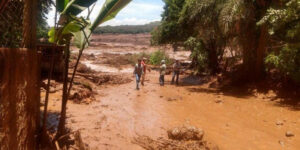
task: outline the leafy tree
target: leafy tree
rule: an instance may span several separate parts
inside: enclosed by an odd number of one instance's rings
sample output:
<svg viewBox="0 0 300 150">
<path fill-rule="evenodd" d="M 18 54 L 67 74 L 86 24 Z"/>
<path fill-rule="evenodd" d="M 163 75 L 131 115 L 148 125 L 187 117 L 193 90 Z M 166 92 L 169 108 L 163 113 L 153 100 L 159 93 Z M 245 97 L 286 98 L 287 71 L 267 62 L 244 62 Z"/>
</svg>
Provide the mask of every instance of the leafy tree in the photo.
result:
<svg viewBox="0 0 300 150">
<path fill-rule="evenodd" d="M 152 42 L 152 44 L 172 44 L 174 49 L 175 52 L 176 50 L 178 45 L 182 40 L 185 36 L 186 35 L 183 29 L 178 22 L 179 16 L 180 18 L 180 13 L 184 5 L 185 1 L 186 0 L 164 0 L 165 3 L 164 10 L 162 17 L 161 25 L 156 29 L 152 32 L 153 37 Z"/>
<path fill-rule="evenodd" d="M 195 69 L 196 67 L 196 74 L 200 73 L 201 72 L 206 70 L 208 62 L 207 58 L 207 51 L 204 47 L 204 45 L 202 41 L 195 39 L 197 38 L 191 37 L 184 43 L 184 44 L 186 48 L 187 48 L 191 50 L 191 56 L 190 56 L 192 60 L 192 65 Z"/>
<path fill-rule="evenodd" d="M 291 78 L 294 82 L 300 83 L 300 44 L 299 40 L 300 36 L 300 0 L 284 0 L 285 4 L 278 3 L 273 7 L 269 8 L 266 14 L 258 23 L 258 25 L 267 25 L 269 33 L 272 38 L 276 40 L 274 43 L 276 46 L 272 48 L 265 60 L 265 62 L 267 65 L 268 69 L 274 69 L 272 68 L 278 69 L 283 76 Z"/>
<path fill-rule="evenodd" d="M 187 0 L 181 12 L 181 17 L 180 15 L 179 22 L 181 26 L 187 28 L 186 32 L 193 37 L 196 37 L 200 42 L 203 48 L 202 49 L 206 50 L 207 63 L 207 67 L 210 69 L 213 74 L 218 72 L 219 68 L 219 64 L 222 58 L 224 50 L 225 44 L 225 40 L 218 24 L 218 20 L 220 12 L 222 7 L 219 7 L 224 4 L 224 0 L 203 0 L 199 1 L 193 0 Z M 197 45 L 195 45 L 196 47 L 191 50 L 195 50 L 199 49 Z M 193 63 L 196 64 L 203 64 L 201 63 Z M 199 59 L 194 59 L 195 61 Z M 199 52 L 195 52 L 196 54 Z"/>
<path fill-rule="evenodd" d="M 156 65 L 160 65 L 162 60 L 165 60 L 167 65 L 169 65 L 173 63 L 173 61 L 171 60 L 166 52 L 161 50 L 159 50 L 154 52 L 152 53 L 151 53 L 150 57 L 149 61 L 150 59 L 150 64 Z"/>
<path fill-rule="evenodd" d="M 39 12 L 37 18 L 38 16 L 37 21 L 37 38 L 46 38 L 48 37 L 48 33 L 49 27 L 47 23 L 47 19 L 46 15 L 48 14 L 51 9 L 51 5 L 53 4 L 53 0 L 38 0 L 38 10 Z"/>
</svg>

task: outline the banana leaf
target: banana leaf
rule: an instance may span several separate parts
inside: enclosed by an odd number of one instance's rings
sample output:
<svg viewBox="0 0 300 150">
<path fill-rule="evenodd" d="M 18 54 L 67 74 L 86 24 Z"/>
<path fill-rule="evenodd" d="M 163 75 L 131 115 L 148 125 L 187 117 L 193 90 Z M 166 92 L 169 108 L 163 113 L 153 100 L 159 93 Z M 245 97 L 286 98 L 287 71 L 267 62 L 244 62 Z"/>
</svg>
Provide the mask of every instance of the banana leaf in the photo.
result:
<svg viewBox="0 0 300 150">
<path fill-rule="evenodd" d="M 114 18 L 122 8 L 124 8 L 128 3 L 132 1 L 133 0 L 106 0 L 106 1 L 103 6 L 96 19 L 92 25 L 91 28 L 92 31 L 98 26 L 103 23 L 109 20 Z"/>
<path fill-rule="evenodd" d="M 80 32 L 73 33 L 74 37 L 73 43 L 76 47 L 81 49 L 86 48 L 88 47 L 88 43 L 89 37 L 88 37 L 91 33 L 90 26 L 88 26 L 82 30 L 78 31 Z"/>
<path fill-rule="evenodd" d="M 76 16 L 93 4 L 98 0 L 56 0 L 56 7 L 59 12 L 61 12 L 61 14 L 64 14 Z"/>
</svg>

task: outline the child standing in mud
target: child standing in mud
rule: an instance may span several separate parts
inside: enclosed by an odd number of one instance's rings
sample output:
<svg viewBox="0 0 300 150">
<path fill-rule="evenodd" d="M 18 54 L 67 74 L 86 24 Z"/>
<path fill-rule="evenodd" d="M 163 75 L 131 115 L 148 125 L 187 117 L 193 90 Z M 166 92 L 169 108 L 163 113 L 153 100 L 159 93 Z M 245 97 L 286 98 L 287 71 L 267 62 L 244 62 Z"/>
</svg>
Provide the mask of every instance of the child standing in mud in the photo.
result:
<svg viewBox="0 0 300 150">
<path fill-rule="evenodd" d="M 139 83 L 141 78 L 143 74 L 143 69 L 144 71 L 143 67 L 144 68 L 142 64 L 141 63 L 141 59 L 138 59 L 138 62 L 135 66 L 134 72 L 133 72 L 136 78 L 136 89 L 139 90 Z"/>
<path fill-rule="evenodd" d="M 159 79 L 161 87 L 162 86 L 164 86 L 164 78 L 166 71 L 166 67 L 165 60 L 162 60 L 161 62 L 160 71 L 160 75 Z"/>
</svg>

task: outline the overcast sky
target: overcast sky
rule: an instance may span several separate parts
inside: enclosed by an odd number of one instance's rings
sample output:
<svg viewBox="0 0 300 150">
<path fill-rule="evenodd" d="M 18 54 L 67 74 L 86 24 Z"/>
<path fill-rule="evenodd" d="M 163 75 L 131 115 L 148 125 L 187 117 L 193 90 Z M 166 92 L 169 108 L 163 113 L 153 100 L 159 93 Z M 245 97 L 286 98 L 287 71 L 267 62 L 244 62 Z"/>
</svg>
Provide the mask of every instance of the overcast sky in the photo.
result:
<svg viewBox="0 0 300 150">
<path fill-rule="evenodd" d="M 113 26 L 118 25 L 139 25 L 148 23 L 153 21 L 157 21 L 161 20 L 161 12 L 162 14 L 164 4 L 162 0 L 132 0 L 132 2 L 127 5 L 116 17 L 116 18 L 107 22 L 101 25 L 111 25 Z M 96 4 L 96 5 L 92 14 L 91 15 L 91 20 L 94 20 L 97 16 L 97 14 L 100 10 L 105 0 L 99 0 Z M 54 17 L 54 9 L 52 9 L 48 16 L 48 24 L 53 27 Z M 83 15 L 87 14 L 86 13 L 85 11 L 82 15 Z"/>
</svg>

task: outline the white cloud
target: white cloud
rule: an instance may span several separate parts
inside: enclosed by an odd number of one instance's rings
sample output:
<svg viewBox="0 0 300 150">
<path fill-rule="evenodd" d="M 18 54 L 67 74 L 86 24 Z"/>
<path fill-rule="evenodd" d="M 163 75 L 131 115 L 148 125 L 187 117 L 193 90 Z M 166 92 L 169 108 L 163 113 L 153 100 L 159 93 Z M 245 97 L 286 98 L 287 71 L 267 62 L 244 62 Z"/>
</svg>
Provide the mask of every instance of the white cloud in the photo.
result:
<svg viewBox="0 0 300 150">
<path fill-rule="evenodd" d="M 123 9 L 116 17 L 116 18 L 105 23 L 102 25 L 113 25 L 111 26 L 120 25 L 139 25 L 148 23 L 153 21 L 157 21 L 161 19 L 160 14 L 161 14 L 163 10 L 163 6 L 160 4 L 156 4 L 154 3 L 137 1 L 133 0 L 130 4 Z M 101 9 L 104 2 L 104 0 L 102 0 L 97 2 L 93 11 L 93 12 L 90 17 L 91 17 L 92 22 L 96 18 L 98 14 L 97 14 Z M 48 18 L 48 24 L 53 27 L 54 21 L 54 9 L 49 13 Z M 87 11 L 82 12 L 82 16 L 86 16 L 87 15 Z"/>
</svg>

